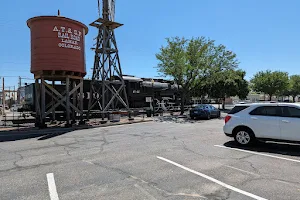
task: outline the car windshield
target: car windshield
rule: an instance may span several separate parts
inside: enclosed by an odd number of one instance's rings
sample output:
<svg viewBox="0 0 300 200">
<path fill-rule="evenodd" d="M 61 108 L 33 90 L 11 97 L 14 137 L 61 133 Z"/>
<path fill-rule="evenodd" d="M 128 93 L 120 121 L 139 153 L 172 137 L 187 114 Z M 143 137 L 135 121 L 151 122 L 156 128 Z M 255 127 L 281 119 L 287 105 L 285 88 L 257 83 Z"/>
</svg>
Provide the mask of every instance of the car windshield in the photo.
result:
<svg viewBox="0 0 300 200">
<path fill-rule="evenodd" d="M 248 105 L 238 105 L 240 106 L 235 106 L 234 108 L 230 110 L 229 114 L 235 114 L 249 107 Z"/>
<path fill-rule="evenodd" d="M 198 105 L 194 108 L 201 109 L 203 109 L 209 106 L 205 105 Z"/>
</svg>

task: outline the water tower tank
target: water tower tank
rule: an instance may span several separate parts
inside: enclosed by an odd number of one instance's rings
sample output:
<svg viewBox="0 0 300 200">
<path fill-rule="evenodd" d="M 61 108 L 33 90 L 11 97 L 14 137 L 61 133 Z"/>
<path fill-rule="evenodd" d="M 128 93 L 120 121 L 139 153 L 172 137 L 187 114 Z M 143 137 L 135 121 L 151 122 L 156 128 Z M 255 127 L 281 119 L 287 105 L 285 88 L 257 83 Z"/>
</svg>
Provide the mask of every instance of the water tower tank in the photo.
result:
<svg viewBox="0 0 300 200">
<path fill-rule="evenodd" d="M 57 74 L 70 74 L 82 77 L 84 77 L 86 73 L 85 60 L 85 36 L 88 32 L 87 26 L 77 21 L 67 18 L 59 16 L 40 16 L 31 18 L 26 22 L 31 31 L 31 73 L 36 75 L 39 74 L 51 73 L 54 77 Z"/>
</svg>

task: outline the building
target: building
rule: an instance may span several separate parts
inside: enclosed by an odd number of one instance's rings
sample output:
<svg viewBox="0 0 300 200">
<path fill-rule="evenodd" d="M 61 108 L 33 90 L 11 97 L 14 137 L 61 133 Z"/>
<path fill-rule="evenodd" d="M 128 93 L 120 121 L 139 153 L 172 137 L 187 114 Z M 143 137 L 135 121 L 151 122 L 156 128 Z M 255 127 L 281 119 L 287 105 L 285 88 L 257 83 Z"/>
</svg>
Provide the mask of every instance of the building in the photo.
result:
<svg viewBox="0 0 300 200">
<path fill-rule="evenodd" d="M 5 90 L 5 102 L 7 105 L 11 105 L 15 103 L 17 101 L 18 97 L 18 92 L 14 90 Z M 1 91 L 0 94 L 0 104 L 3 104 L 3 91 Z"/>
</svg>

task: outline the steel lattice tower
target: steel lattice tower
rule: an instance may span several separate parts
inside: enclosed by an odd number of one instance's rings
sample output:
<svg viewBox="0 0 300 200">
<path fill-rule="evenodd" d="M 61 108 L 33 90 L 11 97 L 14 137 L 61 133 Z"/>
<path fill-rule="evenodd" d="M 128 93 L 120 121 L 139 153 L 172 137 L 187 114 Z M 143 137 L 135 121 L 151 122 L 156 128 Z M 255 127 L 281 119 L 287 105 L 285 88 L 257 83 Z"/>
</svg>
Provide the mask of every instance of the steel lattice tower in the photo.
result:
<svg viewBox="0 0 300 200">
<path fill-rule="evenodd" d="M 98 28 L 98 35 L 96 39 L 96 47 L 92 48 L 95 52 L 94 64 L 91 85 L 89 105 L 88 114 L 88 118 L 95 105 L 99 106 L 102 118 L 104 121 L 105 114 L 109 112 L 118 110 L 117 105 L 123 105 L 129 112 L 129 107 L 128 100 L 125 87 L 125 83 L 122 74 L 116 39 L 115 37 L 114 30 L 115 29 L 123 25 L 114 21 L 115 0 L 102 0 L 102 18 L 100 18 L 100 11 L 99 12 L 99 18 L 89 25 Z M 96 93 L 100 94 L 99 96 L 91 95 Z M 98 9 L 100 10 L 100 5 L 98 0 Z"/>
</svg>

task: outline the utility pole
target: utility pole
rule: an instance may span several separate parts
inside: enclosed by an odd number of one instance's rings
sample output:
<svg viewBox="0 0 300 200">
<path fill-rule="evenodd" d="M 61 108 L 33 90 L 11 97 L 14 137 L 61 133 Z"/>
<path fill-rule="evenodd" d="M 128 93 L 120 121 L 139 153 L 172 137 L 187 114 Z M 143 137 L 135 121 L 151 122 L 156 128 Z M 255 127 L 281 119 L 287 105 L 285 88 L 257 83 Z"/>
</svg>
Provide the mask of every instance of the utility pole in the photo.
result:
<svg viewBox="0 0 300 200">
<path fill-rule="evenodd" d="M 17 99 L 19 105 L 21 102 L 21 85 L 22 87 L 21 82 L 21 76 L 19 76 L 18 90 L 17 95 Z"/>
<path fill-rule="evenodd" d="M 19 83 L 18 87 L 21 88 L 21 76 L 19 76 Z"/>
<path fill-rule="evenodd" d="M 9 103 L 8 108 L 10 106 L 11 102 L 10 93 L 11 95 L 10 85 L 8 88 L 8 99 L 9 97 L 8 105 Z"/>
<path fill-rule="evenodd" d="M 15 84 L 14 86 L 13 99 L 14 103 L 17 103 L 15 101 L 17 100 L 15 95 L 17 94 L 14 94 L 18 91 L 15 90 Z"/>
</svg>

